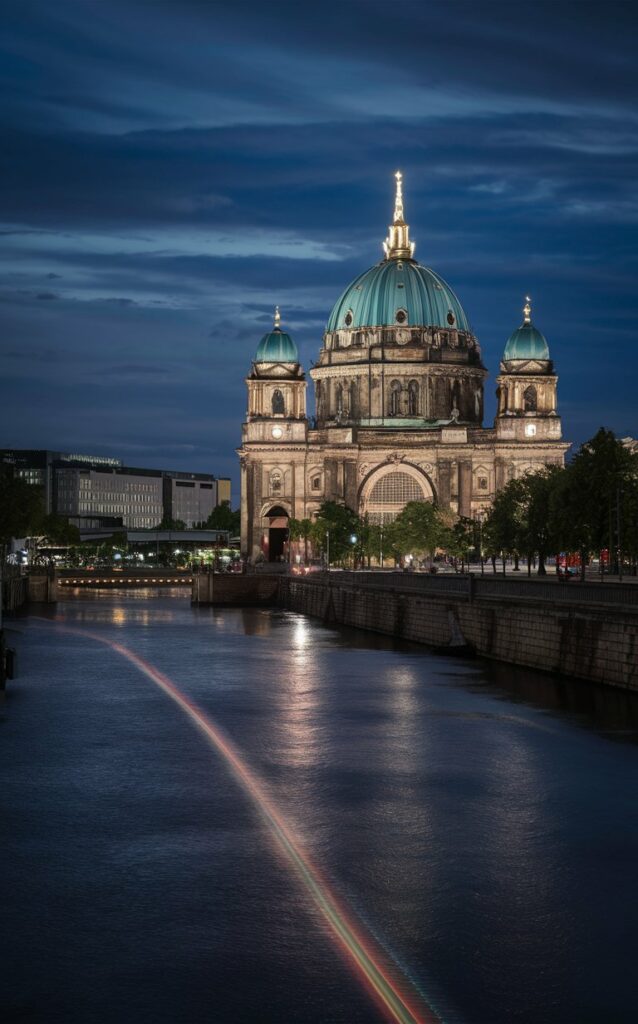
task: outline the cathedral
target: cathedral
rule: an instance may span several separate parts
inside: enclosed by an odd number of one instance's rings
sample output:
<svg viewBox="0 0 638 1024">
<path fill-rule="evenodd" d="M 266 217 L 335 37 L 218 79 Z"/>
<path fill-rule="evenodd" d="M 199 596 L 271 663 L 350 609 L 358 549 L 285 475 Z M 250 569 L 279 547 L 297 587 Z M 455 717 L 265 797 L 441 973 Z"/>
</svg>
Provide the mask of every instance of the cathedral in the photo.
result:
<svg viewBox="0 0 638 1024">
<path fill-rule="evenodd" d="M 563 443 L 556 399 L 557 380 L 545 336 L 532 324 L 530 300 L 526 299 L 522 322 L 506 343 L 497 379 L 497 411 L 494 426 L 483 426 L 483 392 L 486 375 L 478 340 L 455 293 L 435 271 L 417 262 L 404 215 L 401 173 L 397 172 L 394 218 L 383 246 L 384 258 L 350 282 L 332 309 L 317 362 L 310 371 L 316 399 L 315 417 L 306 415 L 306 379 L 293 338 L 282 328 L 277 308 L 273 329 L 260 340 L 247 380 L 248 408 L 239 451 L 241 468 L 241 540 L 244 557 L 280 561 L 286 549 L 288 519 L 312 518 L 326 499 L 341 502 L 376 524 L 391 521 L 410 500 L 429 500 L 462 516 L 480 519 L 506 481 L 547 465 L 563 465 L 567 443 Z"/>
</svg>

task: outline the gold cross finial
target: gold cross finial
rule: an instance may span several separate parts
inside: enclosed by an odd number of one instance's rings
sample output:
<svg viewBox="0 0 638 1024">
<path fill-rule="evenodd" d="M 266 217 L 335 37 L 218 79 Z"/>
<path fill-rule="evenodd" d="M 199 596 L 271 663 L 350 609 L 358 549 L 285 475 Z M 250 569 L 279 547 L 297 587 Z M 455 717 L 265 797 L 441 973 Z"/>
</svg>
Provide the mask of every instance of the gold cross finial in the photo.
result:
<svg viewBox="0 0 638 1024">
<path fill-rule="evenodd" d="M 528 296 L 526 296 L 525 305 L 523 310 L 524 316 L 524 323 L 531 323 L 531 298 Z"/>
<path fill-rule="evenodd" d="M 280 328 L 281 316 L 279 306 L 275 306 L 274 323 L 274 329 L 279 330 Z"/>
</svg>

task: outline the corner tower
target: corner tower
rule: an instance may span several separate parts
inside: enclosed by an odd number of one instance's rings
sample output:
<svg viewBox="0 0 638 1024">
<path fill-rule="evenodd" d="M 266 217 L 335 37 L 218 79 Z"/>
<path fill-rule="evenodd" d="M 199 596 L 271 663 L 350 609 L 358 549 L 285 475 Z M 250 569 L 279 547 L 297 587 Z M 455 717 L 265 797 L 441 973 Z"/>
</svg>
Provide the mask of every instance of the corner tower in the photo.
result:
<svg viewBox="0 0 638 1024">
<path fill-rule="evenodd" d="M 511 335 L 507 342 L 500 366 L 500 374 L 496 381 L 498 405 L 495 424 L 498 439 L 513 440 L 527 442 L 562 439 L 561 422 L 557 412 L 557 386 L 558 378 L 555 374 L 547 342 L 543 334 L 533 324 L 531 318 L 531 300 L 527 296 L 523 312 L 523 322 Z"/>
<path fill-rule="evenodd" d="M 304 494 L 304 468 L 308 426 L 306 415 L 306 378 L 300 363 L 297 348 L 290 334 L 281 330 L 280 308 L 276 306 L 273 329 L 260 340 L 246 383 L 248 394 L 248 411 L 242 429 L 242 445 L 239 451 L 241 470 L 241 530 L 243 555 L 254 559 L 261 556 L 269 561 L 279 561 L 284 555 L 288 538 L 288 519 L 299 514 L 297 507 L 299 496 Z"/>
</svg>

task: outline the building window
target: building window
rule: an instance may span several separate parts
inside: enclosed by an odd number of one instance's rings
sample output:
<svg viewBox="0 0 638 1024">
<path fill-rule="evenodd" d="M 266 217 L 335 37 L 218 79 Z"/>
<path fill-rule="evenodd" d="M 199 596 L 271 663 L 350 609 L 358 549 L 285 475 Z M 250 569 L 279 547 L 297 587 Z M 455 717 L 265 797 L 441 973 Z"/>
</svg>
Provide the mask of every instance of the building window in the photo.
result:
<svg viewBox="0 0 638 1024">
<path fill-rule="evenodd" d="M 318 476 L 312 478 L 311 482 L 311 486 L 312 490 L 319 491 L 321 486 L 321 478 Z"/>
<path fill-rule="evenodd" d="M 271 473 L 270 484 L 270 491 L 272 495 L 280 494 L 282 489 L 282 477 L 280 471 L 275 471 Z"/>
<path fill-rule="evenodd" d="M 419 394 L 419 386 L 417 381 L 413 380 L 409 382 L 408 389 L 408 412 L 409 416 L 418 416 Z"/>
<path fill-rule="evenodd" d="M 346 327 L 350 327 L 353 322 L 353 314 L 351 310 L 348 310 L 345 315 L 344 322 Z"/>
<path fill-rule="evenodd" d="M 523 397 L 524 401 L 524 412 L 537 412 L 537 394 L 536 389 L 532 384 L 525 389 Z"/>
<path fill-rule="evenodd" d="M 278 388 L 273 392 L 272 399 L 272 411 L 274 415 L 283 415 L 285 412 L 285 404 L 283 394 Z"/>
<path fill-rule="evenodd" d="M 335 397 L 336 415 L 340 417 L 343 413 L 343 388 L 341 384 L 338 384 L 335 393 Z"/>
<path fill-rule="evenodd" d="M 349 411 L 351 417 L 356 417 L 357 413 L 357 388 L 356 381 L 352 381 L 349 387 Z"/>
<path fill-rule="evenodd" d="M 406 309 L 401 308 L 396 311 L 395 316 L 395 322 L 400 325 L 405 324 L 408 318 Z"/>
<path fill-rule="evenodd" d="M 478 490 L 488 490 L 488 478 L 484 476 L 480 476 L 478 479 Z"/>
<path fill-rule="evenodd" d="M 455 317 L 451 310 L 449 310 L 447 316 L 447 322 L 450 326 L 454 326 L 455 322 L 456 322 Z"/>
<path fill-rule="evenodd" d="M 390 389 L 389 416 L 396 416 L 400 415 L 401 395 L 401 386 L 400 382 L 395 380 L 391 382 Z"/>
</svg>

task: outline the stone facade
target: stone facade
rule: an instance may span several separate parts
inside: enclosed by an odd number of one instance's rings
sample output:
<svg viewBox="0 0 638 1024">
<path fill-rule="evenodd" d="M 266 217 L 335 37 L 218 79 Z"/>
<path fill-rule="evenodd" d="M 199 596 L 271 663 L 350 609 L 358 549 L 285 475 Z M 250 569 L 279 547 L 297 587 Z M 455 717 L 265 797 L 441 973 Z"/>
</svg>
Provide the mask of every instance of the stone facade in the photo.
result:
<svg viewBox="0 0 638 1024">
<path fill-rule="evenodd" d="M 405 222 L 399 183 L 394 221 L 385 247 L 386 259 L 353 282 L 336 304 L 328 323 L 318 360 L 310 372 L 315 388 L 316 416 L 306 416 L 306 380 L 291 337 L 281 332 L 278 310 L 273 331 L 263 338 L 247 380 L 248 410 L 240 449 L 242 554 L 252 559 L 278 560 L 284 555 L 287 518 L 312 518 L 325 500 L 342 502 L 377 523 L 391 521 L 409 500 L 430 500 L 462 516 L 481 518 L 507 480 L 549 465 L 563 465 L 567 444 L 563 443 L 556 399 L 557 380 L 543 336 L 531 325 L 529 304 L 514 347 L 508 343 L 497 380 L 498 409 L 494 427 L 483 427 L 484 386 L 486 377 L 480 346 L 455 295 L 440 277 L 415 261 Z"/>
</svg>

